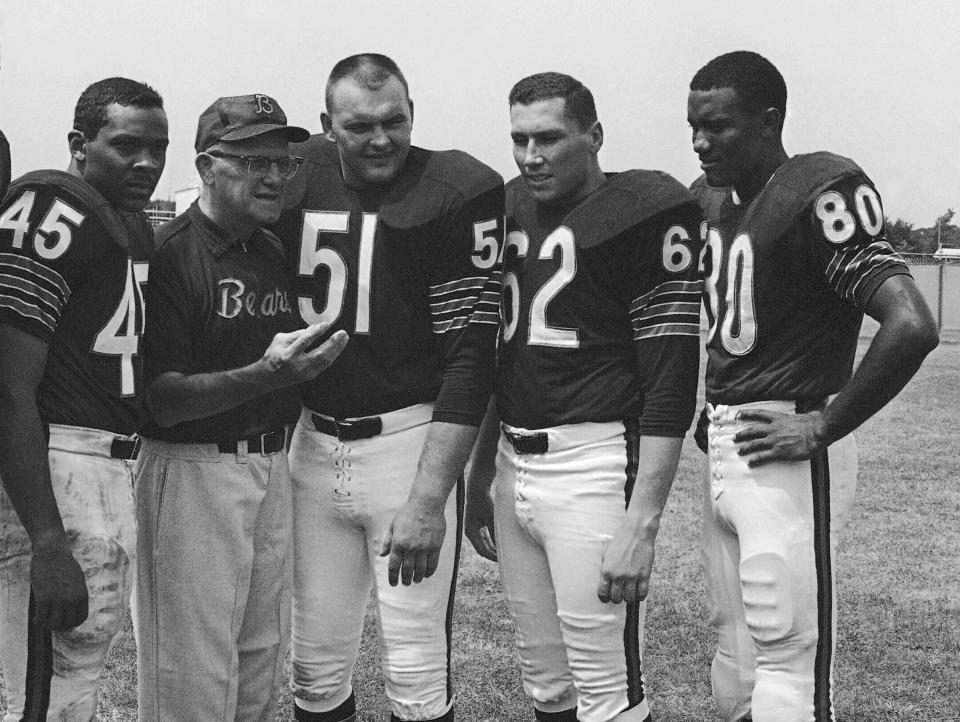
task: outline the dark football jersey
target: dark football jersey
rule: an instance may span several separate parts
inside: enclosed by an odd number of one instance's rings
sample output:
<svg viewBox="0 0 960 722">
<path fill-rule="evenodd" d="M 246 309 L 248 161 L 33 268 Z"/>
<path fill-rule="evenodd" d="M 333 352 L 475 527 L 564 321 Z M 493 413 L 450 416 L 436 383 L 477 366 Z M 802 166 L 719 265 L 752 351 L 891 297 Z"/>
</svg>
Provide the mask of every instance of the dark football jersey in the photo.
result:
<svg viewBox="0 0 960 722">
<path fill-rule="evenodd" d="M 0 209 L 0 322 L 15 326 L 48 342 L 48 359 L 37 397 L 42 419 L 47 423 L 67 424 L 131 435 L 139 423 L 141 385 L 140 338 L 143 328 L 143 287 L 147 280 L 149 256 L 153 241 L 150 227 L 143 213 L 120 213 L 88 183 L 66 173 L 52 170 L 29 173 L 12 183 Z"/>
<path fill-rule="evenodd" d="M 498 257 L 503 233 L 503 178 L 467 154 L 457 151 L 434 152 L 413 147 L 399 175 L 387 186 L 353 190 L 344 183 L 335 146 L 319 136 L 292 150 L 308 160 L 287 191 L 287 206 L 276 228 L 285 245 L 299 311 L 305 323 L 327 321 L 349 333 L 350 341 L 333 365 L 315 380 L 301 386 L 302 401 L 309 408 L 337 418 L 375 415 L 418 403 L 436 401 L 434 420 L 479 424 L 492 386 L 499 289 Z"/>
<path fill-rule="evenodd" d="M 710 188 L 701 177 L 692 187 L 708 218 L 703 263 L 705 275 L 704 303 L 709 321 L 706 396 L 710 403 L 737 404 L 761 400 L 817 401 L 839 391 L 851 376 L 863 311 L 873 292 L 888 277 L 910 272 L 885 239 L 881 197 L 863 171 L 850 160 L 824 152 L 796 156 L 785 162 L 753 200 L 741 205 L 731 190 Z"/>
<path fill-rule="evenodd" d="M 507 185 L 507 231 L 503 260 L 500 367 L 497 402 L 502 419 L 510 425 L 531 429 L 583 422 L 601 422 L 640 417 L 642 435 L 684 436 L 694 411 L 698 373 L 699 313 L 702 282 L 698 272 L 700 211 L 695 200 L 681 184 L 661 172 L 634 170 L 610 176 L 602 186 L 572 208 L 560 209 L 538 206 L 521 177 Z"/>
</svg>

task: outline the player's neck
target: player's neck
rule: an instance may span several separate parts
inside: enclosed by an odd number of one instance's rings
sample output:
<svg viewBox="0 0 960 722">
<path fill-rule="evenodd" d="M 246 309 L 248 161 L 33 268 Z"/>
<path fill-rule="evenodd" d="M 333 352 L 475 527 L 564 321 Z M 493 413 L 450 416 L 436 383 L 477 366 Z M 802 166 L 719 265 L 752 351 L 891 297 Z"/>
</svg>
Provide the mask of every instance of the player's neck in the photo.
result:
<svg viewBox="0 0 960 722">
<path fill-rule="evenodd" d="M 733 185 L 741 204 L 746 204 L 756 196 L 766 185 L 776 172 L 789 158 L 782 145 L 778 145 L 773 151 L 762 158 L 758 164 L 754 173 Z"/>
</svg>

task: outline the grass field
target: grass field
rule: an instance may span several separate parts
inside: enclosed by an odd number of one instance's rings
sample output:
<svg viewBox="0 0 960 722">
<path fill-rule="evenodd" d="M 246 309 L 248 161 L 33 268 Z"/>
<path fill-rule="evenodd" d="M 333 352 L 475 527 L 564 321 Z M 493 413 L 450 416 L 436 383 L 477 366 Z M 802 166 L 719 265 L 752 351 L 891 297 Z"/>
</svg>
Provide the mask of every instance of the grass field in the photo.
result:
<svg viewBox="0 0 960 722">
<path fill-rule="evenodd" d="M 860 454 L 859 494 L 839 551 L 839 644 L 835 675 L 835 702 L 839 721 L 915 720 L 924 722 L 960 720 L 960 387 L 960 344 L 952 343 L 938 347 L 906 391 L 857 432 Z M 702 457 L 688 438 L 660 534 L 655 574 L 648 608 L 645 665 L 648 691 L 656 722 L 702 722 L 717 719 L 709 693 L 709 662 L 714 642 L 706 621 L 698 559 L 699 491 Z M 458 695 L 457 718 L 463 722 L 508 722 L 534 719 L 520 688 L 512 632 L 493 565 L 478 557 L 465 541 L 458 589 L 455 622 L 454 670 Z M 101 696 L 101 720 L 135 720 L 135 655 L 130 627 L 110 658 Z M 384 722 L 390 718 L 381 688 L 370 614 L 355 682 L 360 706 L 359 722 Z M 277 720 L 291 720 L 289 694 L 285 691 Z"/>
</svg>

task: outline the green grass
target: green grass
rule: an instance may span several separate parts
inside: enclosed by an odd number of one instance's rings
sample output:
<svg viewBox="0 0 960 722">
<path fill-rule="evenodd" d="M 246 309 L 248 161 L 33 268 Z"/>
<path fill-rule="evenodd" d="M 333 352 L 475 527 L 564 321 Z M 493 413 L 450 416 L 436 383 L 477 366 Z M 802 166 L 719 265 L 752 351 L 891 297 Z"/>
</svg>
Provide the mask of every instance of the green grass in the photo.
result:
<svg viewBox="0 0 960 722">
<path fill-rule="evenodd" d="M 857 432 L 861 458 L 857 500 L 839 548 L 839 645 L 835 674 L 835 705 L 841 722 L 884 720 L 960 720 L 960 454 L 960 344 L 944 344 L 931 355 L 920 373 L 902 394 Z M 702 458 L 688 438 L 660 534 L 653 589 L 648 606 L 645 664 L 648 692 L 657 722 L 700 722 L 717 719 L 709 693 L 709 663 L 714 642 L 706 621 L 698 561 L 699 493 Z M 511 626 L 500 593 L 495 567 L 477 556 L 466 542 L 458 589 L 455 623 L 454 672 L 458 697 L 457 718 L 464 722 L 505 722 L 534 719 L 520 688 Z M 101 695 L 101 720 L 135 720 L 135 653 L 129 628 L 111 655 Z M 355 681 L 361 712 L 359 722 L 386 721 L 390 716 L 382 692 L 370 614 Z M 290 720 L 290 695 L 285 690 L 277 720 Z"/>
</svg>

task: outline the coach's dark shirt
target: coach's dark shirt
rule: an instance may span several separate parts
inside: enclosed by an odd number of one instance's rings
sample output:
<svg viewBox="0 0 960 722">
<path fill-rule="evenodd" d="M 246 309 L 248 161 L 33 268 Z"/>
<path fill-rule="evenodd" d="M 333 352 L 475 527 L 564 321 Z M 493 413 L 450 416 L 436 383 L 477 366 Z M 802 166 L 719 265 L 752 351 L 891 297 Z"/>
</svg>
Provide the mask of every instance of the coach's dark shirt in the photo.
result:
<svg viewBox="0 0 960 722">
<path fill-rule="evenodd" d="M 260 359 L 276 333 L 294 330 L 300 325 L 291 303 L 279 242 L 262 229 L 254 230 L 245 241 L 232 239 L 194 204 L 186 212 L 157 229 L 157 249 L 150 266 L 143 354 L 145 385 L 164 372 L 178 372 L 188 375 L 243 367 Z M 213 416 L 160 428 L 148 407 L 142 436 L 176 442 L 205 443 L 253 437 L 278 425 L 296 422 L 300 408 L 295 387 L 274 391 Z"/>
</svg>

